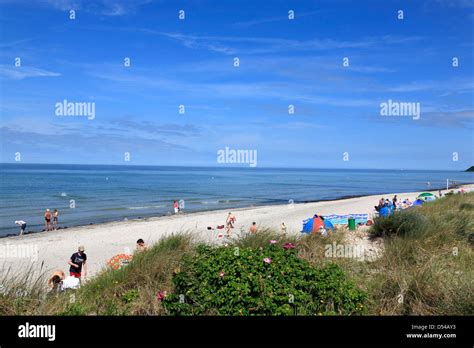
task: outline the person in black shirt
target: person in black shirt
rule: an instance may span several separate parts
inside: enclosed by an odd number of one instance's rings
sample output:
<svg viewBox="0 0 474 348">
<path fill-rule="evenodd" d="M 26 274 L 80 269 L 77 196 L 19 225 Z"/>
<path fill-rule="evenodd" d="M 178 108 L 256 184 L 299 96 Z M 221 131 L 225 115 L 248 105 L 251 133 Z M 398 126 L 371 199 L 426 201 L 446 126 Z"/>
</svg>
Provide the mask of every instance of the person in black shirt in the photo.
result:
<svg viewBox="0 0 474 348">
<path fill-rule="evenodd" d="M 87 262 L 86 264 L 87 257 L 85 253 L 84 254 L 85 249 L 83 245 L 78 248 L 78 252 L 74 253 L 68 261 L 68 264 L 71 266 L 69 270 L 70 272 L 70 276 L 76 277 L 77 278 L 81 278 L 81 275 L 82 269 L 84 266 L 84 277 L 88 276 L 87 275 Z"/>
</svg>

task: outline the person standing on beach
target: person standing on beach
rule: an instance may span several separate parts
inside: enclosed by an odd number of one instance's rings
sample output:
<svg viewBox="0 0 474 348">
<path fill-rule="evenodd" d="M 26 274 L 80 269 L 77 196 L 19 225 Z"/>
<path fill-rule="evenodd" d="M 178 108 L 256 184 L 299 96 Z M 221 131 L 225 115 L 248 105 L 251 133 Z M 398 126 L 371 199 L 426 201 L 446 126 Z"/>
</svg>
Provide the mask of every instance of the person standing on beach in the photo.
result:
<svg viewBox="0 0 474 348">
<path fill-rule="evenodd" d="M 249 229 L 249 232 L 252 233 L 256 233 L 257 231 L 257 229 L 256 222 L 253 222 Z"/>
<path fill-rule="evenodd" d="M 175 200 L 173 205 L 174 207 L 174 213 L 177 214 L 178 214 L 179 210 L 179 205 L 178 201 Z"/>
<path fill-rule="evenodd" d="M 25 221 L 21 220 L 17 220 L 16 222 L 15 220 L 15 224 L 20 225 L 20 232 L 19 236 L 21 236 L 25 231 L 27 225 Z"/>
<path fill-rule="evenodd" d="M 49 209 L 46 209 L 44 216 L 45 222 L 45 231 L 49 231 L 51 228 L 51 217 L 52 217 L 51 213 Z"/>
<path fill-rule="evenodd" d="M 394 208 L 395 210 L 397 207 L 397 202 L 398 198 L 397 200 L 397 195 L 395 195 L 392 200 Z"/>
<path fill-rule="evenodd" d="M 58 219 L 59 213 L 58 209 L 54 209 L 53 214 L 53 228 L 55 231 L 58 227 Z"/>
<path fill-rule="evenodd" d="M 384 198 L 382 197 L 379 201 L 378 206 L 375 206 L 375 209 L 378 213 L 380 210 L 380 209 L 384 207 Z"/>
<path fill-rule="evenodd" d="M 69 272 L 70 270 L 70 276 L 72 276 L 80 279 L 81 277 L 82 268 L 84 267 L 84 277 L 88 276 L 87 275 L 87 256 L 84 251 L 86 251 L 85 250 L 84 246 L 79 246 L 78 251 L 79 252 L 74 253 L 68 261 L 68 264 L 71 266 Z"/>
<path fill-rule="evenodd" d="M 280 226 L 280 231 L 282 234 L 286 234 L 287 228 L 284 222 L 282 222 Z"/>
<path fill-rule="evenodd" d="M 226 220 L 227 234 L 229 237 L 230 235 L 230 233 L 233 228 L 234 228 L 234 224 L 236 220 L 236 218 L 230 211 Z"/>
</svg>

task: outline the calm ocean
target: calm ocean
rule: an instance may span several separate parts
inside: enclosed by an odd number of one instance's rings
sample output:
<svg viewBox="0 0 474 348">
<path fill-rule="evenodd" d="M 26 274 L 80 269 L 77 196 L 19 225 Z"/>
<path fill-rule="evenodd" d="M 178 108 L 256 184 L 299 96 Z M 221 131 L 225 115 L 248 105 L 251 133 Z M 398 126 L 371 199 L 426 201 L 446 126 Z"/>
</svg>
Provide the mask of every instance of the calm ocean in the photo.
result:
<svg viewBox="0 0 474 348">
<path fill-rule="evenodd" d="M 415 191 L 428 189 L 427 181 L 431 183 L 431 188 L 445 187 L 447 178 L 462 183 L 474 183 L 474 173 L 450 171 L 404 171 L 382 170 L 314 169 L 223 168 L 132 166 L 64 165 L 0 164 L 0 236 L 18 232 L 19 228 L 13 222 L 20 219 L 28 223 L 27 230 L 41 230 L 43 226 L 43 213 L 46 208 L 60 210 L 60 226 L 71 226 L 142 217 L 166 215 L 172 211 L 173 200 L 184 200 L 185 211 L 189 212 L 286 203 L 290 200 L 297 202 L 337 199 L 343 197 L 392 192 Z M 71 199 L 75 204 L 75 208 L 70 208 Z"/>
</svg>

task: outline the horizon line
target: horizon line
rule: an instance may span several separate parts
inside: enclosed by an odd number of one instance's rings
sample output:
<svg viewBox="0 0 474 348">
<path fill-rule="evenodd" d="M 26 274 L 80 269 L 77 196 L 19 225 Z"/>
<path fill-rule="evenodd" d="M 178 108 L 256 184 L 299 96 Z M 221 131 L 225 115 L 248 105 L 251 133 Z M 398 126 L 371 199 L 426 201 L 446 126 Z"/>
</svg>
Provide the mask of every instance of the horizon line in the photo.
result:
<svg viewBox="0 0 474 348">
<path fill-rule="evenodd" d="M 346 168 L 324 167 L 275 167 L 261 166 L 257 167 L 241 166 L 222 166 L 200 165 L 169 165 L 163 164 L 159 165 L 153 164 L 96 164 L 90 163 L 86 164 L 82 163 L 36 163 L 14 162 L 0 162 L 0 165 L 19 165 L 23 164 L 32 165 L 53 165 L 64 166 L 68 165 L 75 166 L 105 166 L 128 167 L 167 167 L 200 168 L 215 168 L 238 169 L 243 169 L 247 168 L 252 169 L 296 169 L 319 170 L 384 170 L 407 171 L 442 171 L 465 172 L 469 172 L 466 170 L 472 167 L 464 169 L 435 169 L 391 168 Z"/>
</svg>

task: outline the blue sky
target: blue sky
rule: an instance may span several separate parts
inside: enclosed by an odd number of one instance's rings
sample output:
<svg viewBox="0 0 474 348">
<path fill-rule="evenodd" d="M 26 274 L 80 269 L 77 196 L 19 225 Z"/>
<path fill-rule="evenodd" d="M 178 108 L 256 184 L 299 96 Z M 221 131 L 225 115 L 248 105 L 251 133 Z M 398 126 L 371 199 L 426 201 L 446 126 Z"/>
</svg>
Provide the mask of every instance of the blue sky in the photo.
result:
<svg viewBox="0 0 474 348">
<path fill-rule="evenodd" d="M 474 164 L 473 118 L 473 45 L 474 1 L 190 1 L 97 1 L 63 0 L 25 1 L 0 0 L 0 119 L 0 162 L 13 162 L 18 151 L 23 163 L 67 163 L 217 166 L 217 150 L 226 148 L 257 150 L 259 167 L 380 168 L 428 169 L 464 169 Z M 380 104 L 389 100 L 420 103 L 421 113 L 419 121 L 409 117 L 384 117 L 380 115 Z M 83 117 L 63 117 L 55 115 L 55 104 L 65 99 L 72 102 L 95 102 L 96 115 L 93 121 Z M 185 20 L 178 20 L 178 10 L 185 10 Z M 76 20 L 69 19 L 70 9 L 76 10 Z M 459 67 L 452 67 L 453 56 L 459 58 Z M 294 10 L 295 20 L 288 20 L 288 10 Z M 130 152 L 131 162 L 124 162 L 124 152 Z M 124 57 L 131 58 L 131 66 L 124 67 Z M 404 20 L 397 19 L 397 10 L 403 10 Z M 295 106 L 295 114 L 287 113 L 290 104 Z M 21 58 L 21 67 L 15 67 L 15 57 Z M 349 58 L 349 67 L 343 67 L 343 57 Z M 240 67 L 233 66 L 235 56 L 240 59 Z M 179 105 L 185 105 L 185 114 L 179 114 Z M 345 151 L 350 156 L 348 161 L 343 160 Z"/>
</svg>

